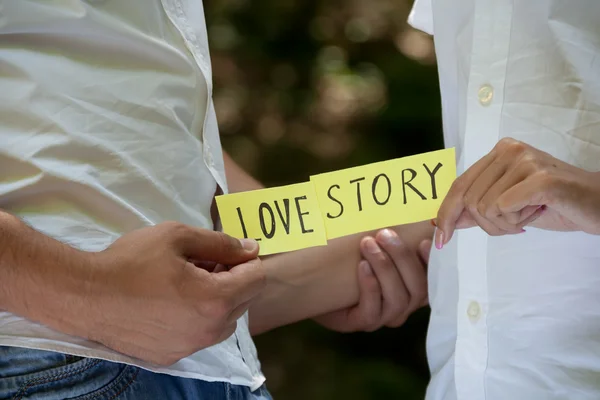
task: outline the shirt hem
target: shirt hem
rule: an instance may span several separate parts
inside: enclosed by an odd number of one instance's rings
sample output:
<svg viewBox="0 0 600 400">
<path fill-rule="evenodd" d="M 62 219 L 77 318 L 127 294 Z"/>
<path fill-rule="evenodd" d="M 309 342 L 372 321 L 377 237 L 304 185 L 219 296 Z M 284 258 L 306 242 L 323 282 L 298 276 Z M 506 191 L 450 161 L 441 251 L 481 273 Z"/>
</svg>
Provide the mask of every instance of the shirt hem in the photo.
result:
<svg viewBox="0 0 600 400">
<path fill-rule="evenodd" d="M 251 380 L 240 378 L 229 378 L 210 376 L 198 372 L 184 371 L 172 368 L 154 367 L 143 362 L 139 362 L 127 356 L 112 352 L 108 350 L 96 349 L 92 349 L 73 344 L 78 348 L 65 346 L 55 342 L 44 343 L 44 339 L 37 339 L 35 343 L 1 335 L 0 336 L 0 346 L 4 346 L 24 348 L 37 350 L 57 352 L 80 357 L 98 359 L 135 366 L 152 372 L 165 374 L 178 377 L 201 380 L 209 382 L 222 382 L 236 385 L 249 387 L 251 391 L 257 390 L 265 383 L 266 379 L 263 375 L 253 376 Z"/>
</svg>

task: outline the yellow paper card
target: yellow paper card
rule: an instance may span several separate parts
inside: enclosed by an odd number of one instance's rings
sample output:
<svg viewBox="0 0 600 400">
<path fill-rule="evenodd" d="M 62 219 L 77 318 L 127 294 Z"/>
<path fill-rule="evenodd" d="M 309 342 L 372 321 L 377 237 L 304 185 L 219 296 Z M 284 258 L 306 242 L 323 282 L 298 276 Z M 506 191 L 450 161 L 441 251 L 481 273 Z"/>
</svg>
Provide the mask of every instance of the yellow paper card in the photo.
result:
<svg viewBox="0 0 600 400">
<path fill-rule="evenodd" d="M 216 197 L 224 232 L 238 238 L 249 238 L 256 239 L 260 246 L 260 255 L 265 255 L 327 244 L 326 235 L 313 184 L 307 182 L 299 184 L 220 196 Z"/>
<path fill-rule="evenodd" d="M 456 177 L 455 150 L 451 148 L 353 168 L 312 176 L 311 180 L 314 184 L 327 233 L 327 238 L 330 239 L 375 229 L 421 221 L 435 217 L 441 203 Z"/>
</svg>

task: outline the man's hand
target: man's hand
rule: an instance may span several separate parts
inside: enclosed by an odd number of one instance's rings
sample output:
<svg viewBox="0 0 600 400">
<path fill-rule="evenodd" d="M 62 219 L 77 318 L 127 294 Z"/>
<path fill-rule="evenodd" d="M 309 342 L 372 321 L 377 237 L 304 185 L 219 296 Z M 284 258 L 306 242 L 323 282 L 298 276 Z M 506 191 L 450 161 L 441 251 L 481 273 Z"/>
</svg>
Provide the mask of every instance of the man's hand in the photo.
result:
<svg viewBox="0 0 600 400">
<path fill-rule="evenodd" d="M 265 286 L 265 273 L 260 260 L 256 258 L 259 246 L 253 241 L 242 242 L 225 234 L 175 223 L 164 223 L 153 227 L 144 228 L 124 235 L 107 249 L 98 253 L 86 253 L 85 258 L 73 263 L 67 274 L 64 269 L 56 268 L 55 277 L 33 277 L 37 282 L 26 283 L 21 278 L 19 286 L 25 288 L 38 287 L 44 293 L 36 299 L 26 299 L 26 307 L 13 311 L 64 332 L 97 341 L 116 351 L 159 365 L 169 365 L 204 348 L 219 343 L 231 335 L 236 330 L 236 321 L 248 308 L 252 300 Z M 228 269 L 216 268 L 222 272 L 210 272 L 193 264 L 192 260 L 197 263 L 219 263 L 232 266 Z"/>
<path fill-rule="evenodd" d="M 384 326 L 397 327 L 403 324 L 410 314 L 427 303 L 426 267 L 432 242 L 428 239 L 422 241 L 418 250 L 408 248 L 394 231 L 386 229 L 379 232 L 375 238 L 365 237 L 361 242 L 361 252 L 364 258 L 358 265 L 358 279 L 360 290 L 360 298 L 359 303 L 352 307 L 326 314 L 315 319 L 320 324 L 330 329 L 341 332 L 364 331 L 374 331 Z"/>
<path fill-rule="evenodd" d="M 521 142 L 506 137 L 500 141 L 491 152 L 472 166 L 455 181 L 440 208 L 437 220 L 436 247 L 440 248 L 450 240 L 455 229 L 479 226 L 491 235 L 500 235 L 522 233 L 524 227 L 528 225 L 544 229 L 566 231 L 582 231 L 593 234 L 600 234 L 600 174 L 587 171 L 561 161 L 550 155 Z"/>
</svg>

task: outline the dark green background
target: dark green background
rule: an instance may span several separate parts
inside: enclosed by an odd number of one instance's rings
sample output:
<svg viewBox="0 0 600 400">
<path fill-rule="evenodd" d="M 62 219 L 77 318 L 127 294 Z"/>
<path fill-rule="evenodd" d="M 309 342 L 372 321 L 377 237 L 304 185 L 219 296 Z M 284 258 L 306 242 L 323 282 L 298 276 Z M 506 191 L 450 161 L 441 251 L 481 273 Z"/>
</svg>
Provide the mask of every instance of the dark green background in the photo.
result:
<svg viewBox="0 0 600 400">
<path fill-rule="evenodd" d="M 268 186 L 304 181 L 312 174 L 442 148 L 439 91 L 431 38 L 413 30 L 406 23 L 411 1 L 394 0 L 205 0 L 215 86 L 214 96 L 224 148 L 243 166 Z M 276 399 L 320 400 L 345 399 L 423 399 L 428 376 L 425 354 L 425 339 L 428 311 L 416 313 L 402 328 L 381 330 L 374 333 L 339 334 L 322 328 L 310 321 L 279 329 L 255 338 L 270 390 Z"/>
</svg>

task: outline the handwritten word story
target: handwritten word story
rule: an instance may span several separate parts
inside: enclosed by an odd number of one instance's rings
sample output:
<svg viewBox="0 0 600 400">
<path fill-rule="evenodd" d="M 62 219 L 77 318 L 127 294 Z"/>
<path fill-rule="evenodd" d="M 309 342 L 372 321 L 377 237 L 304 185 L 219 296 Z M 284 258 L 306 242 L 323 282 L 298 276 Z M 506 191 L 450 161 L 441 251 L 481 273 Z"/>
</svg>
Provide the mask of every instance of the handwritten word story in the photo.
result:
<svg viewBox="0 0 600 400">
<path fill-rule="evenodd" d="M 421 221 L 435 217 L 442 200 L 456 177 L 454 153 L 452 149 L 428 153 L 317 175 L 310 178 L 315 187 L 327 233 L 327 238 L 332 239 L 356 233 L 392 226 Z"/>
<path fill-rule="evenodd" d="M 220 196 L 216 198 L 222 222 L 224 232 L 239 238 L 253 238 L 259 242 L 261 255 L 290 251 L 315 246 L 326 245 L 328 240 L 356 233 L 426 220 L 435 217 L 440 205 L 456 177 L 455 152 L 452 148 L 311 176 L 309 182 L 286 186 Z"/>
</svg>

